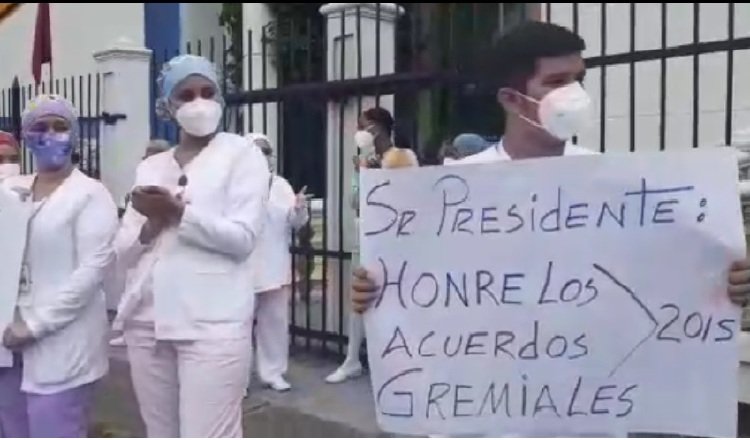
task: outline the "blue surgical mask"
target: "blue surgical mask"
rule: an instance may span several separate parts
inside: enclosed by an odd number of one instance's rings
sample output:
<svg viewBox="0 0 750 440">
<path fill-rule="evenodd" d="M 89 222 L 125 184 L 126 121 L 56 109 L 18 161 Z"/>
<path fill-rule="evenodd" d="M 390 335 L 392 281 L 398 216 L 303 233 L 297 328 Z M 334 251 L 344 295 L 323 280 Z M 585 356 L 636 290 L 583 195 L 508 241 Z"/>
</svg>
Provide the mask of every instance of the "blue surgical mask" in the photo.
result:
<svg viewBox="0 0 750 440">
<path fill-rule="evenodd" d="M 70 133 L 29 133 L 26 137 L 26 144 L 34 156 L 37 168 L 43 171 L 53 171 L 58 170 L 69 164 L 72 150 L 72 145 Z"/>
</svg>

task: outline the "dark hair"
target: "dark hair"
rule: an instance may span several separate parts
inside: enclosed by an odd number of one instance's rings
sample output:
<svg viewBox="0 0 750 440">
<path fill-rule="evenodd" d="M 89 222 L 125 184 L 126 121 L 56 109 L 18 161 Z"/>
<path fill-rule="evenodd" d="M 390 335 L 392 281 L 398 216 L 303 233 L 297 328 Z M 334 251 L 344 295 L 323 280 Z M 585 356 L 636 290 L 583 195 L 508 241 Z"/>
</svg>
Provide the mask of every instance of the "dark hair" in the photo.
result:
<svg viewBox="0 0 750 440">
<path fill-rule="evenodd" d="M 528 21 L 515 27 L 499 38 L 493 47 L 489 70 L 493 80 L 499 87 L 510 87 L 519 88 L 524 91 L 527 80 L 534 75 L 539 58 L 558 57 L 583 52 L 585 48 L 585 42 L 580 36 L 564 27 L 553 24 L 535 21 Z"/>
<path fill-rule="evenodd" d="M 379 125 L 386 131 L 388 136 L 392 135 L 394 124 L 394 120 L 391 114 L 388 110 L 378 107 L 374 107 L 364 111 L 363 116 L 367 119 Z"/>
</svg>

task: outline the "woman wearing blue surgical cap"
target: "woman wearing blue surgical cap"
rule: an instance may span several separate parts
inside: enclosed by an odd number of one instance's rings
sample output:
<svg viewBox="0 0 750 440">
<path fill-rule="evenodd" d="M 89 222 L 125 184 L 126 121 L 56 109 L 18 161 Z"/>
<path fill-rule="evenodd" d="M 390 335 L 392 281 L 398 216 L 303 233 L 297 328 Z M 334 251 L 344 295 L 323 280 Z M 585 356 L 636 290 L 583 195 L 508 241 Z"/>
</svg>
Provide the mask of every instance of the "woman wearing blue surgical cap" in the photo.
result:
<svg viewBox="0 0 750 440">
<path fill-rule="evenodd" d="M 240 136 L 217 131 L 224 110 L 214 66 L 203 57 L 185 55 L 174 58 L 164 66 L 160 79 L 159 111 L 163 116 L 175 122 L 180 127 L 180 140 L 176 148 L 147 158 L 138 166 L 130 205 L 125 212 L 116 242 L 117 269 L 126 281 L 114 328 L 123 330 L 131 366 L 132 381 L 149 437 L 242 437 L 241 404 L 247 384 L 251 358 L 251 330 L 254 302 L 246 261 L 256 245 L 264 217 L 270 175 L 267 163 L 259 149 Z"/>
<path fill-rule="evenodd" d="M 23 241 L 23 254 L 17 288 L 9 302 L 16 306 L 12 322 L 5 328 L 0 328 L 3 346 L 14 353 L 12 362 L 0 366 L 0 437 L 87 437 L 94 384 L 108 372 L 106 338 L 108 327 L 102 283 L 114 259 L 113 240 L 117 231 L 116 207 L 109 192 L 100 182 L 86 176 L 75 168 L 72 162 L 72 152 L 78 140 L 78 120 L 73 106 L 61 96 L 40 95 L 28 104 L 22 118 L 22 133 L 26 146 L 34 156 L 36 174 L 6 178 L 2 186 L 16 192 L 23 207 L 20 222 L 28 225 Z M 3 252 L 13 254 L 13 240 L 7 239 L 0 247 Z"/>
<path fill-rule="evenodd" d="M 463 133 L 455 137 L 451 143 L 443 147 L 441 154 L 444 165 L 459 164 L 466 157 L 477 154 L 487 149 L 490 145 L 484 138 L 479 135 L 471 133 Z"/>
</svg>

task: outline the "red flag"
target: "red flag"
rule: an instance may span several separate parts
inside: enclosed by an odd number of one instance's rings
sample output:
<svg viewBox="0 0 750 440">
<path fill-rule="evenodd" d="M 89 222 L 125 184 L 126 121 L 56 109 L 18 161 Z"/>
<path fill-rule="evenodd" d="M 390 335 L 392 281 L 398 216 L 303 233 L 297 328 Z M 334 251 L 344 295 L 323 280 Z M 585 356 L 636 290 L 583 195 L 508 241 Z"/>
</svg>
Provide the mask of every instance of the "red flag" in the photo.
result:
<svg viewBox="0 0 750 440">
<path fill-rule="evenodd" d="M 41 82 L 42 65 L 46 63 L 52 63 L 51 33 L 50 20 L 50 8 L 49 3 L 39 3 L 37 13 L 35 28 L 34 44 L 32 62 L 32 72 L 36 85 Z"/>
</svg>

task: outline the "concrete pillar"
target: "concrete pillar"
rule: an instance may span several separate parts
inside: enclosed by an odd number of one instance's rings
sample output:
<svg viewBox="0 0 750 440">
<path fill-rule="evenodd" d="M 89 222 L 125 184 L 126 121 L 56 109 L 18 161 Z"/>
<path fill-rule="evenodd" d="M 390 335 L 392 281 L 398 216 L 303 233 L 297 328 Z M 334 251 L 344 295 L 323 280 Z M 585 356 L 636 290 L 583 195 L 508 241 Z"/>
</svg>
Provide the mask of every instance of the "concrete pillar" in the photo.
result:
<svg viewBox="0 0 750 440">
<path fill-rule="evenodd" d="M 255 90 L 276 88 L 278 77 L 274 60 L 273 45 L 263 41 L 263 29 L 276 18 L 266 3 L 243 3 L 243 53 L 251 58 L 252 72 L 246 72 L 243 81 L 244 90 Z M 277 103 L 266 103 L 265 108 L 265 128 L 264 124 L 264 104 L 253 104 L 249 112 L 245 106 L 246 127 L 250 127 L 250 120 L 252 120 L 252 131 L 265 133 L 269 138 L 275 151 L 278 151 L 278 141 L 281 135 L 278 131 L 278 113 L 279 107 Z M 265 65 L 265 82 L 264 79 L 264 63 Z"/>
<path fill-rule="evenodd" d="M 143 156 L 150 134 L 150 104 L 149 92 L 151 83 L 150 70 L 151 51 L 137 45 L 125 38 L 121 38 L 104 50 L 97 52 L 93 55 L 102 78 L 101 101 L 102 114 L 112 115 L 109 121 L 101 122 L 101 146 L 100 150 L 101 180 L 110 191 L 119 208 L 123 208 L 125 196 L 132 188 L 136 167 Z M 116 310 L 119 298 L 117 291 L 106 297 L 108 310 Z"/>
<path fill-rule="evenodd" d="M 361 59 L 361 77 L 367 77 L 393 73 L 395 69 L 395 21 L 401 9 L 394 3 L 380 3 L 379 14 L 375 3 L 328 3 L 320 8 L 320 13 L 327 17 L 327 80 L 332 81 L 358 78 L 358 51 Z M 359 114 L 359 100 L 356 95 L 344 101 L 329 102 L 328 107 L 326 142 L 327 150 L 327 249 L 332 252 L 340 248 L 346 252 L 358 252 L 358 233 L 355 223 L 355 213 L 351 206 L 352 195 L 351 184 L 354 171 L 352 157 L 358 153 L 353 139 Z M 343 262 L 344 284 L 339 286 L 339 260 L 329 257 L 328 272 L 327 330 L 338 330 L 338 293 L 342 288 L 344 292 L 344 320 L 348 315 L 348 307 L 352 266 L 350 261 Z M 361 110 L 376 106 L 376 96 L 362 96 Z M 379 106 L 393 112 L 393 96 L 381 96 Z M 344 212 L 340 223 L 340 210 Z M 359 27 L 356 19 L 359 12 Z M 343 328 L 348 329 L 346 321 Z M 377 24 L 378 17 L 380 22 L 379 28 Z M 379 56 L 379 73 L 377 68 Z M 343 137 L 340 132 L 343 126 Z"/>
<path fill-rule="evenodd" d="M 135 169 L 142 157 L 150 136 L 150 105 L 149 92 L 151 83 L 150 68 L 151 51 L 134 43 L 127 39 L 123 38 L 118 40 L 107 49 L 97 52 L 93 55 L 102 78 L 102 113 L 125 116 L 108 123 L 103 123 L 101 133 L 101 180 L 112 193 L 117 203 L 121 208 L 125 196 L 130 190 L 133 183 Z"/>
</svg>

